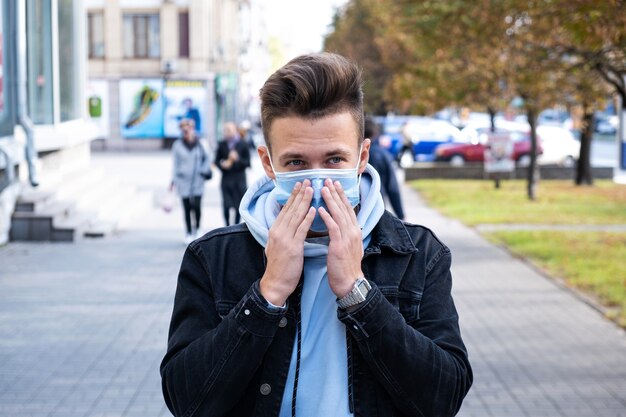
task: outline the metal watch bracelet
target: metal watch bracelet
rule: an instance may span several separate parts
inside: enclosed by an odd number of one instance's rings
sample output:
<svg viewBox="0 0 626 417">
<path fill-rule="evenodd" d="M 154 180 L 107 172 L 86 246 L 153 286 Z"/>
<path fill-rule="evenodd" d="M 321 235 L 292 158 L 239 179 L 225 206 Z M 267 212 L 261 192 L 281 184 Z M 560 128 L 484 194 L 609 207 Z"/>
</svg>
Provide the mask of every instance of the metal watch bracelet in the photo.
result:
<svg viewBox="0 0 626 417">
<path fill-rule="evenodd" d="M 351 291 L 346 295 L 337 301 L 338 306 L 343 309 L 356 305 L 366 300 L 367 295 L 371 289 L 371 285 L 363 276 L 355 281 L 355 283 Z"/>
</svg>

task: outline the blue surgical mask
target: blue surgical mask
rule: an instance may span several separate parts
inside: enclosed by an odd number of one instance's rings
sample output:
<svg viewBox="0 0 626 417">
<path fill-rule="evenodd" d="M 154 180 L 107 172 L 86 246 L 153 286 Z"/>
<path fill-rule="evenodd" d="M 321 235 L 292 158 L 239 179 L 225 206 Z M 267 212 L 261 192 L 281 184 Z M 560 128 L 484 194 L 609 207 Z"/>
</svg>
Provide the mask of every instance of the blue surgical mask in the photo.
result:
<svg viewBox="0 0 626 417">
<path fill-rule="evenodd" d="M 337 181 L 340 182 L 346 196 L 352 207 L 356 206 L 360 200 L 359 190 L 360 176 L 358 173 L 358 163 L 355 168 L 349 169 L 314 169 L 285 172 L 277 172 L 274 168 L 272 163 L 272 168 L 276 177 L 274 181 L 276 187 L 274 193 L 279 204 L 284 205 L 289 198 L 297 182 L 303 183 L 306 179 L 310 180 L 314 192 L 311 204 L 311 206 L 316 208 L 316 215 L 310 230 L 317 232 L 326 232 L 327 228 L 318 211 L 321 206 L 328 211 L 328 209 L 320 192 L 324 186 L 324 181 L 329 177 L 333 182 Z"/>
</svg>

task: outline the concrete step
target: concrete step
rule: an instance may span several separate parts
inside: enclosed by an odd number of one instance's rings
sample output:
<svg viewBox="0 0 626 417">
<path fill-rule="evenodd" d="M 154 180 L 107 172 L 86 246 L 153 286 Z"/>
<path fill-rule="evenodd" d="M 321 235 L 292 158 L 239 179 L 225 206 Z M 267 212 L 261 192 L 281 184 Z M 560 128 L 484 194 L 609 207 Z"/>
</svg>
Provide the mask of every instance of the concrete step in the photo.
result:
<svg viewBox="0 0 626 417">
<path fill-rule="evenodd" d="M 139 217 L 150 210 L 153 205 L 153 198 L 151 193 L 147 191 L 135 191 L 130 199 L 125 203 L 124 210 L 119 213 L 116 230 L 120 230 L 132 225 L 133 220 Z"/>
<path fill-rule="evenodd" d="M 108 177 L 104 177 L 95 186 L 91 187 L 75 197 L 77 200 L 77 208 L 80 210 L 90 210 L 98 213 L 102 211 L 103 204 L 108 200 L 112 198 L 116 198 L 115 196 L 119 187 L 119 182 L 115 179 Z"/>
<path fill-rule="evenodd" d="M 55 193 L 29 187 L 22 190 L 16 204 L 15 211 L 20 212 L 33 212 L 40 211 L 45 205 L 49 203 L 54 194 Z"/>
<path fill-rule="evenodd" d="M 102 168 L 86 168 L 69 173 L 62 177 L 53 177 L 47 182 L 45 187 L 25 189 L 19 200 L 17 209 L 12 217 L 11 240 L 63 241 L 69 242 L 88 237 L 104 237 L 130 224 L 134 218 L 151 207 L 151 195 L 147 192 L 139 192 L 132 186 L 122 183 L 119 178 L 106 174 Z"/>
<path fill-rule="evenodd" d="M 51 201 L 36 211 L 32 212 L 26 211 L 17 211 L 13 213 L 11 223 L 10 239 L 14 241 L 54 241 L 55 236 L 54 231 L 56 223 L 61 220 L 70 216 L 75 206 L 73 202 L 69 201 Z"/>
<path fill-rule="evenodd" d="M 94 221 L 92 220 L 89 224 L 84 230 L 83 235 L 86 238 L 100 238 L 113 234 L 117 229 L 117 223 L 113 221 L 108 221 L 98 220 Z"/>
<path fill-rule="evenodd" d="M 76 198 L 74 197 L 89 193 L 94 188 L 98 188 L 99 185 L 105 177 L 104 171 L 101 169 L 85 169 L 66 175 L 64 180 L 60 186 L 55 190 L 54 194 L 56 198 L 61 199 Z"/>
<path fill-rule="evenodd" d="M 54 219 L 52 223 L 51 241 L 56 242 L 73 242 L 82 239 L 85 231 L 88 227 L 94 214 L 81 212 L 72 213 L 72 214 Z"/>
</svg>

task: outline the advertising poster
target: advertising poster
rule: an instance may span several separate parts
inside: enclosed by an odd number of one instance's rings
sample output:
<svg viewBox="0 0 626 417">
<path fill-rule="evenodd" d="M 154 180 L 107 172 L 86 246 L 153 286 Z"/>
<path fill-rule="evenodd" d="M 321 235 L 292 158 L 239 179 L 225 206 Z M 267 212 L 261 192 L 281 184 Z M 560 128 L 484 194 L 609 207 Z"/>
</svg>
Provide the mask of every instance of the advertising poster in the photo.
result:
<svg viewBox="0 0 626 417">
<path fill-rule="evenodd" d="M 487 172 L 510 172 L 514 170 L 515 166 L 515 162 L 513 158 L 514 145 L 510 134 L 505 133 L 503 134 L 489 134 L 485 150 L 484 161 L 484 170 Z"/>
<path fill-rule="evenodd" d="M 109 113 L 109 97 L 108 82 L 105 80 L 99 80 L 91 79 L 87 82 L 85 91 L 87 106 L 87 112 L 92 122 L 98 127 L 98 136 L 101 138 L 109 138 L 110 130 L 109 124 L 110 120 Z"/>
<path fill-rule="evenodd" d="M 159 79 L 125 79 L 120 81 L 119 85 L 120 91 L 120 115 L 121 133 L 124 138 L 159 138 L 163 137 L 163 121 L 164 111 L 163 88 L 163 80 Z"/>
<path fill-rule="evenodd" d="M 165 100 L 164 123 L 164 136 L 170 138 L 178 137 L 180 135 L 179 122 L 184 118 L 188 118 L 194 120 L 197 133 L 201 136 L 205 136 L 206 130 L 206 118 L 208 102 L 208 98 L 206 82 L 198 80 L 166 80 L 163 93 Z"/>
</svg>

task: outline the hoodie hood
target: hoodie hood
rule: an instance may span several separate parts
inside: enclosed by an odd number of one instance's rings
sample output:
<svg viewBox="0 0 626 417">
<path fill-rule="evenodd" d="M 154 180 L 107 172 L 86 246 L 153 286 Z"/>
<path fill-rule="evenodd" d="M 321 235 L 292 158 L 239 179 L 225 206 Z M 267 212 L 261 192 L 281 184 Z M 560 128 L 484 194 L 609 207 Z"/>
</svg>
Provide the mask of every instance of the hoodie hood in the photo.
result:
<svg viewBox="0 0 626 417">
<path fill-rule="evenodd" d="M 266 247 L 269 231 L 275 220 L 281 208 L 273 191 L 275 187 L 273 180 L 265 175 L 249 187 L 242 200 L 239 209 L 242 218 L 245 222 L 253 236 L 261 246 Z M 380 189 L 380 177 L 373 167 L 368 164 L 362 175 L 359 188 L 360 194 L 360 207 L 357 220 L 362 229 L 362 237 L 365 242 L 384 213 L 384 204 Z M 326 245 L 306 241 L 305 246 L 305 257 L 321 255 Z"/>
</svg>

